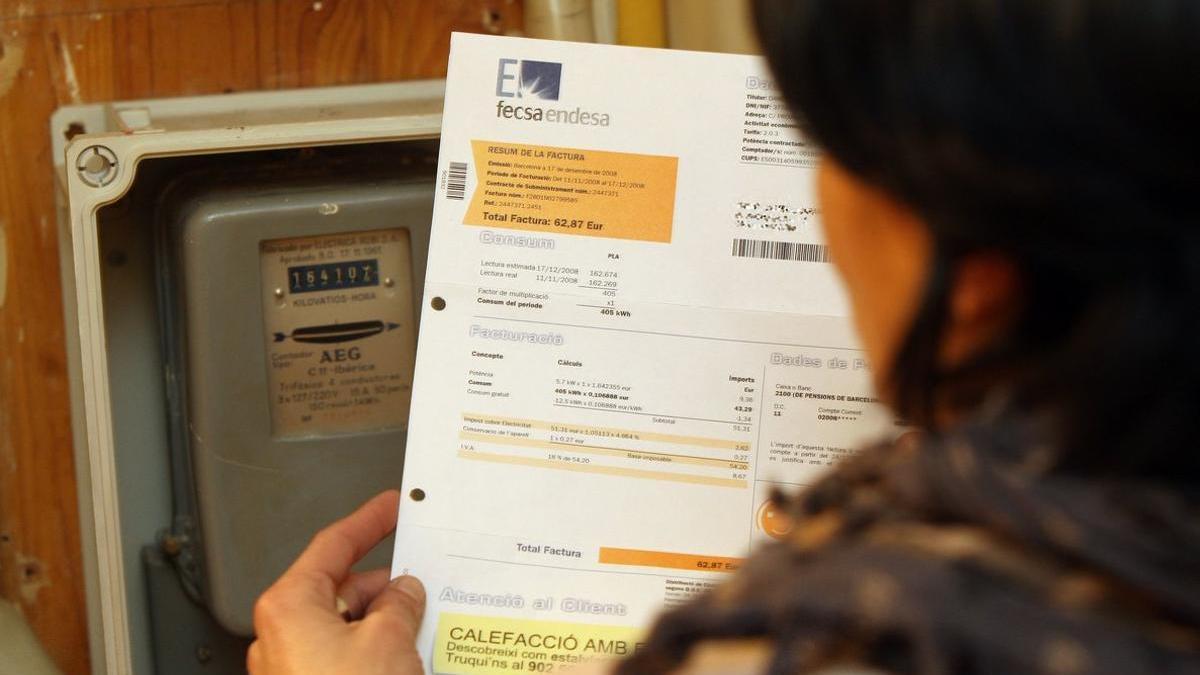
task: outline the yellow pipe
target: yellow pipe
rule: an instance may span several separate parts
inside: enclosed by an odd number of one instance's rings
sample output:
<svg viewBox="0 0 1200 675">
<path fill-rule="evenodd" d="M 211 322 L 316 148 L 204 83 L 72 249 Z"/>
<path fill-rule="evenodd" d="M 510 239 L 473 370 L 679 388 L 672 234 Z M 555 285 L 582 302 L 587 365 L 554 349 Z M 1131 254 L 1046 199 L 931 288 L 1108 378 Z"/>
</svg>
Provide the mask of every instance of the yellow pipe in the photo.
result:
<svg viewBox="0 0 1200 675">
<path fill-rule="evenodd" d="M 664 6 L 662 0 L 618 0 L 618 44 L 651 47 L 666 47 L 666 26 Z"/>
</svg>

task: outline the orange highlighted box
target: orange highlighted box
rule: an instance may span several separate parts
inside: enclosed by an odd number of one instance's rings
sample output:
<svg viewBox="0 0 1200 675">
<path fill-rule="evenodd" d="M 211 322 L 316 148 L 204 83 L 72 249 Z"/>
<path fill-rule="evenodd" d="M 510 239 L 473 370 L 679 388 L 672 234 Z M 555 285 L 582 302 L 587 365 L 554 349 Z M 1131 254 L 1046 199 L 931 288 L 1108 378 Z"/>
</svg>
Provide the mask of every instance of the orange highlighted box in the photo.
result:
<svg viewBox="0 0 1200 675">
<path fill-rule="evenodd" d="M 468 225 L 537 232 L 667 243 L 671 242 L 678 166 L 678 157 L 638 154 L 473 140 L 472 147 L 477 183 L 463 222 Z"/>
<path fill-rule="evenodd" d="M 606 564 L 651 567 L 716 572 L 735 572 L 741 565 L 744 559 L 738 558 L 629 549 L 605 547 L 600 547 L 599 563 Z"/>
</svg>

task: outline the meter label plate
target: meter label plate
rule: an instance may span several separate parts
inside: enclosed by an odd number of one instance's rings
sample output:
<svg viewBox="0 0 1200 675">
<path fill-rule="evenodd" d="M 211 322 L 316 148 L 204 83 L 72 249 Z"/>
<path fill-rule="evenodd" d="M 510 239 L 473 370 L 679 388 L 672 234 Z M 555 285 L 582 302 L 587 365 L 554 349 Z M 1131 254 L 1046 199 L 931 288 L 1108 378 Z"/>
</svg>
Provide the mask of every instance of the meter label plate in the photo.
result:
<svg viewBox="0 0 1200 675">
<path fill-rule="evenodd" d="M 395 229 L 266 241 L 260 246 L 264 321 L 273 434 L 278 437 L 298 437 L 404 427 L 411 398 L 416 331 L 413 303 L 411 251 L 407 230 Z"/>
</svg>

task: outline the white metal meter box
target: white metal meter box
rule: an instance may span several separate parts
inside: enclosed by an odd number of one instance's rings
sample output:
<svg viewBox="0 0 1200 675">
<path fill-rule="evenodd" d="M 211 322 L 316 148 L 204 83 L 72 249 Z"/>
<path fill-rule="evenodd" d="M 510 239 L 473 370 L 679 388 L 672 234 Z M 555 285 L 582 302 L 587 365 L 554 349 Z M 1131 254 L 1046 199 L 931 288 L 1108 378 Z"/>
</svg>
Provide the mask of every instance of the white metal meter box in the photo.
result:
<svg viewBox="0 0 1200 675">
<path fill-rule="evenodd" d="M 443 82 L 422 82 L 76 106 L 58 110 L 50 126 L 64 191 L 61 206 L 62 266 L 94 671 L 144 674 L 243 673 L 253 602 L 321 527 L 384 488 L 400 486 L 421 294 L 435 185 Z M 391 545 L 383 544 L 365 564 L 386 565 Z"/>
</svg>

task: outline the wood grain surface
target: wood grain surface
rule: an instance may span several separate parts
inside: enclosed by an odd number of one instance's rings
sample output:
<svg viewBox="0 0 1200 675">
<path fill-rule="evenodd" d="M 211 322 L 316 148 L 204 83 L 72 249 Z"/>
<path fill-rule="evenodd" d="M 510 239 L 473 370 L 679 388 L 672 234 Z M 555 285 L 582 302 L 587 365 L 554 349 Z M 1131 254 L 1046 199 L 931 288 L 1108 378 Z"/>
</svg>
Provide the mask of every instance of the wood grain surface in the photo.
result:
<svg viewBox="0 0 1200 675">
<path fill-rule="evenodd" d="M 0 0 L 0 597 L 17 605 L 55 662 L 67 675 L 89 673 L 80 549 L 55 217 L 54 184 L 48 118 L 57 107 L 73 103 L 397 80 L 444 76 L 450 30 L 505 33 L 522 27 L 520 0 Z"/>
</svg>

